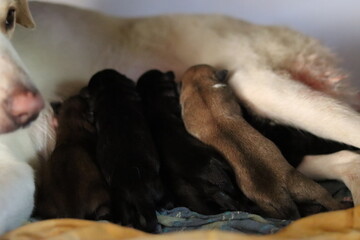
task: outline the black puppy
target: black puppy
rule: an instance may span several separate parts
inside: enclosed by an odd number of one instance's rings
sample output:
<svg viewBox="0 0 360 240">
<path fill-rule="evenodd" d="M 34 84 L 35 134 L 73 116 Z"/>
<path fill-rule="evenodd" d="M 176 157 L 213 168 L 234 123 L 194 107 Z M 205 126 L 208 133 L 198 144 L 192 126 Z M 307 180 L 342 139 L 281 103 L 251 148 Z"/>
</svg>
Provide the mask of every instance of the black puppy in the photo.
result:
<svg viewBox="0 0 360 240">
<path fill-rule="evenodd" d="M 328 154 L 343 150 L 358 150 L 357 148 L 341 143 L 321 138 L 310 133 L 293 127 L 281 124 L 277 124 L 268 119 L 262 118 L 254 115 L 244 107 L 242 105 L 243 116 L 245 120 L 262 134 L 276 144 L 286 159 L 292 166 L 297 167 L 306 155 L 315 155 Z"/>
<path fill-rule="evenodd" d="M 97 150 L 97 158 L 98 164 L 110 188 L 113 206 L 113 215 L 116 221 L 120 221 L 122 225 L 131 225 L 136 228 L 146 231 L 151 232 L 155 231 L 157 225 L 156 208 L 157 203 L 162 197 L 162 189 L 161 180 L 159 174 L 159 165 L 158 158 L 147 123 L 143 115 L 141 99 L 136 90 L 135 83 L 123 75 L 113 70 L 104 70 L 95 74 L 91 79 L 88 85 L 88 93 L 94 114 L 94 120 L 96 125 L 98 137 Z"/>
<path fill-rule="evenodd" d="M 37 173 L 37 184 L 34 216 L 44 218 L 62 218 L 66 217 L 98 220 L 110 218 L 110 197 L 106 183 L 98 169 L 95 162 L 96 132 L 95 128 L 89 120 L 90 112 L 88 104 L 86 100 L 79 96 L 75 96 L 66 100 L 58 109 L 56 117 L 58 124 L 56 131 L 56 144 L 55 149 L 48 160 L 43 163 L 40 169 Z"/>
<path fill-rule="evenodd" d="M 244 107 L 242 107 L 243 116 L 245 120 L 262 134 L 276 144 L 276 145 L 290 164 L 295 167 L 299 166 L 306 155 L 318 155 L 329 154 L 344 150 L 350 150 L 354 151 L 359 149 L 345 144 L 321 138 L 310 133 L 287 125 L 277 124 L 268 119 L 262 118 L 254 115 Z M 324 211 L 326 210 L 320 205 L 303 204 L 298 206 L 302 216 L 313 214 Z M 347 200 L 343 202 L 344 208 L 352 207 L 354 205 Z"/>
<path fill-rule="evenodd" d="M 204 214 L 213 214 L 229 210 L 244 210 L 245 198 L 238 189 L 235 182 L 234 174 L 224 157 L 214 149 L 191 136 L 186 130 L 181 117 L 181 111 L 179 101 L 179 96 L 174 78 L 174 74 L 171 72 L 163 73 L 156 70 L 151 70 L 140 77 L 137 84 L 137 88 L 143 100 L 144 110 L 146 116 L 158 150 L 161 161 L 161 174 L 164 179 L 168 199 L 174 206 L 185 206 L 194 211 Z"/>
</svg>

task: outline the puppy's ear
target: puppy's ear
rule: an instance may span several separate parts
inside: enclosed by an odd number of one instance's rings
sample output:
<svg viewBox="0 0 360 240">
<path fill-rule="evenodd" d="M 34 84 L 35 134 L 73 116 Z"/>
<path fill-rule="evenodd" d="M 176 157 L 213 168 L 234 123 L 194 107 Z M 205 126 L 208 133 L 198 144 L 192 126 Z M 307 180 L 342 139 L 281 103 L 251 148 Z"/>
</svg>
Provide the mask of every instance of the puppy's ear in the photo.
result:
<svg viewBox="0 0 360 240">
<path fill-rule="evenodd" d="M 89 99 L 90 98 L 90 94 L 88 88 L 89 87 L 84 87 L 80 90 L 79 94 L 80 96 L 86 99 Z"/>
<path fill-rule="evenodd" d="M 35 27 L 35 23 L 31 14 L 28 3 L 28 0 L 16 0 L 16 12 L 17 10 L 16 22 L 21 25 L 27 28 L 33 28 Z"/>
<path fill-rule="evenodd" d="M 215 75 L 218 81 L 223 82 L 227 82 L 228 70 L 219 70 L 217 71 L 216 71 Z"/>
<path fill-rule="evenodd" d="M 165 73 L 166 78 L 171 81 L 174 81 L 175 79 L 175 75 L 173 71 L 169 71 Z"/>
<path fill-rule="evenodd" d="M 60 110 L 62 105 L 62 102 L 51 102 L 50 104 L 52 108 L 55 115 L 55 116 L 59 115 Z"/>
</svg>

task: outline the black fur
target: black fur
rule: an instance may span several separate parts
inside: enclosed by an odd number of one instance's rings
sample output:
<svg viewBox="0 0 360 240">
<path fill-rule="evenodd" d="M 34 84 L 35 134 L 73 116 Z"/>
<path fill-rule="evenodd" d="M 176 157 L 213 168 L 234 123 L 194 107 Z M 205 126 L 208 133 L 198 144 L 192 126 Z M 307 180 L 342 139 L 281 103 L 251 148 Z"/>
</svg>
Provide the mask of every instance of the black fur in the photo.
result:
<svg viewBox="0 0 360 240">
<path fill-rule="evenodd" d="M 158 150 L 161 162 L 161 174 L 166 187 L 166 191 L 168 199 L 174 206 L 185 206 L 196 212 L 204 214 L 214 214 L 229 210 L 244 210 L 245 198 L 237 187 L 234 175 L 229 165 L 222 155 L 214 149 L 191 136 L 186 130 L 181 117 L 181 111 L 179 101 L 179 96 L 172 72 L 163 73 L 156 70 L 151 70 L 141 76 L 138 81 L 137 88 L 143 100 L 144 110 L 146 116 Z"/>
<path fill-rule="evenodd" d="M 245 120 L 266 137 L 275 143 L 289 163 L 296 168 L 300 164 L 305 155 L 313 155 L 328 154 L 343 150 L 358 150 L 357 148 L 341 143 L 321 138 L 310 133 L 293 127 L 282 124 L 276 124 L 268 119 L 257 117 L 245 108 L 243 106 L 243 116 Z"/>
<path fill-rule="evenodd" d="M 321 138 L 312 134 L 309 132 L 292 127 L 287 125 L 274 123 L 274 122 L 268 119 L 256 116 L 243 106 L 242 109 L 244 119 L 248 121 L 250 125 L 251 125 L 267 138 L 274 142 L 287 160 L 292 166 L 297 167 L 306 155 L 318 155 L 329 154 L 344 150 L 350 150 L 354 151 L 359 150 L 358 148 L 334 141 Z M 325 211 L 325 208 L 318 204 L 312 204 L 302 204 L 298 205 L 301 215 L 305 216 Z M 352 207 L 352 202 L 343 202 L 345 208 Z"/>
<path fill-rule="evenodd" d="M 95 74 L 91 79 L 88 86 L 88 93 L 94 112 L 94 119 L 96 126 L 98 135 L 97 154 L 97 160 L 100 168 L 110 186 L 111 195 L 113 204 L 113 216 L 124 225 L 131 225 L 136 228 L 146 231 L 151 232 L 155 231 L 157 225 L 156 208 L 157 203 L 162 197 L 162 190 L 161 181 L 159 175 L 159 166 L 158 157 L 144 116 L 143 116 L 141 100 L 136 90 L 135 83 L 131 80 L 113 70 L 104 70 Z"/>
<path fill-rule="evenodd" d="M 47 161 L 42 162 L 36 177 L 37 182 L 36 191 L 34 216 L 42 218 L 76 218 L 98 220 L 111 218 L 110 207 L 110 197 L 108 191 L 107 185 L 95 163 L 96 133 L 94 126 L 88 120 L 89 113 L 90 109 L 86 100 L 79 96 L 73 96 L 68 99 L 62 104 L 56 104 L 57 112 L 56 117 L 58 121 L 58 126 L 56 130 L 56 146 L 50 157 Z"/>
</svg>

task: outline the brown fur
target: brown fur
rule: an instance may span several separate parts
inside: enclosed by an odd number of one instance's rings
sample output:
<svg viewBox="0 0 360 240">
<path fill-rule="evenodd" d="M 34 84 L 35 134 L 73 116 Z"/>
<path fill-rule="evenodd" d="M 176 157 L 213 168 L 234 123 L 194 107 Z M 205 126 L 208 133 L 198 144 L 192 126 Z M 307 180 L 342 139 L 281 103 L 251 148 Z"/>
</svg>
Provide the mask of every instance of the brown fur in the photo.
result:
<svg viewBox="0 0 360 240">
<path fill-rule="evenodd" d="M 96 136 L 95 129 L 89 121 L 89 110 L 87 102 L 79 96 L 75 96 L 64 102 L 60 109 L 58 116 L 58 126 L 56 130 L 57 135 L 55 149 L 50 158 L 43 166 L 37 188 L 36 201 L 35 216 L 46 218 L 55 218 L 66 217 L 92 219 L 102 219 L 110 216 L 110 197 L 104 180 L 95 163 Z"/>
<path fill-rule="evenodd" d="M 220 79 L 218 71 L 209 65 L 196 65 L 187 70 L 182 78 L 181 104 L 183 117 L 187 130 L 196 137 L 208 144 L 213 146 L 223 153 L 235 171 L 238 185 L 245 195 L 258 204 L 268 216 L 279 218 L 298 218 L 299 214 L 295 202 L 307 202 L 315 201 L 330 209 L 337 209 L 341 207 L 340 203 L 336 202 L 321 186 L 297 172 L 285 159 L 275 145 L 250 126 L 242 117 L 241 110 L 230 88 L 226 85 L 214 87 L 215 84 L 225 84 L 225 79 Z"/>
</svg>

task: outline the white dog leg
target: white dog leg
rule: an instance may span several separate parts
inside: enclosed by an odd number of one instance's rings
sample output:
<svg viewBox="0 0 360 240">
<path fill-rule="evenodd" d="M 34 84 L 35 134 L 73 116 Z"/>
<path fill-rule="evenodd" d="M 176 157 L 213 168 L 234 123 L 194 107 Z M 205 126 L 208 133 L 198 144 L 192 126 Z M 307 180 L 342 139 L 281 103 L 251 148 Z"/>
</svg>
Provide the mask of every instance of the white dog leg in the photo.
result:
<svg viewBox="0 0 360 240">
<path fill-rule="evenodd" d="M 30 217 L 34 203 L 34 195 L 35 187 L 33 177 L 33 169 L 26 163 L 17 161 L 5 146 L 0 146 L 1 157 L 0 166 L 0 190 L 1 194 L 0 199 L 0 204 L 1 208 L 0 213 L 0 234 L 13 229 L 24 223 L 24 221 Z"/>
<path fill-rule="evenodd" d="M 360 114 L 345 104 L 318 91 L 312 89 L 299 82 L 292 80 L 285 75 L 277 74 L 273 71 L 269 70 L 262 70 L 257 67 L 252 68 L 254 69 L 237 71 L 233 75 L 230 82 L 239 98 L 252 109 L 256 113 L 265 117 L 306 130 L 321 137 L 341 142 L 358 147 L 360 147 Z"/>
<path fill-rule="evenodd" d="M 353 199 L 355 205 L 360 205 L 360 188 L 359 190 L 360 182 L 360 156 L 358 153 L 346 150 L 344 150 L 332 154 L 320 155 L 310 155 L 305 157 L 297 169 L 302 173 L 308 177 L 317 180 L 334 179 L 339 180 L 344 182 L 346 186 L 350 189 Z"/>
</svg>

